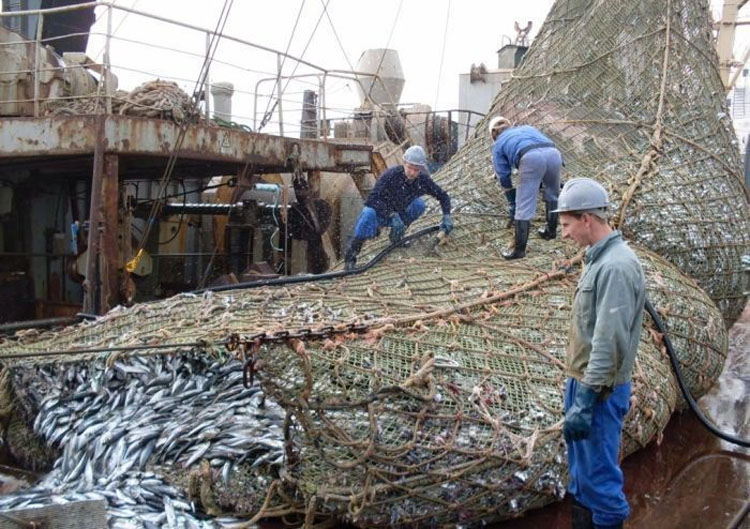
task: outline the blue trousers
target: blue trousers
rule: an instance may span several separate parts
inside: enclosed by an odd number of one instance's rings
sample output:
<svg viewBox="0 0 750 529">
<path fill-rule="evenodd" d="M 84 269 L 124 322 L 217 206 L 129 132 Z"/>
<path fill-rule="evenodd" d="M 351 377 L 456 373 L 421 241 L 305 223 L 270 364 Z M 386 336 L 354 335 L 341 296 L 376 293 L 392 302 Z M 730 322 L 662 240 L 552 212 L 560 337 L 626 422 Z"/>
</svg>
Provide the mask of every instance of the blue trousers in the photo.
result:
<svg viewBox="0 0 750 529">
<path fill-rule="evenodd" d="M 390 226 L 390 220 L 377 214 L 373 208 L 369 207 L 364 207 L 359 215 L 355 225 L 354 236 L 360 239 L 370 239 L 377 236 L 379 228 L 383 227 Z M 401 219 L 407 227 L 424 213 L 426 206 L 424 201 L 420 196 L 412 201 L 405 211 L 405 218 Z"/>
<path fill-rule="evenodd" d="M 591 433 L 587 439 L 568 442 L 567 447 L 570 478 L 569 491 L 579 503 L 593 512 L 593 523 L 599 525 L 615 525 L 626 519 L 631 512 L 623 490 L 624 477 L 619 465 L 619 453 L 623 419 L 629 408 L 630 382 L 615 387 L 613 392 L 605 401 L 597 401 L 594 408 Z M 578 381 L 573 378 L 569 378 L 566 385 L 564 400 L 565 411 L 571 406 Z"/>
<path fill-rule="evenodd" d="M 535 216 L 537 204 L 537 197 L 541 183 L 544 183 L 544 195 L 545 201 L 557 201 L 560 191 L 560 175 L 562 163 L 561 153 L 554 147 L 547 147 L 528 151 L 519 162 L 515 220 L 530 220 Z"/>
</svg>

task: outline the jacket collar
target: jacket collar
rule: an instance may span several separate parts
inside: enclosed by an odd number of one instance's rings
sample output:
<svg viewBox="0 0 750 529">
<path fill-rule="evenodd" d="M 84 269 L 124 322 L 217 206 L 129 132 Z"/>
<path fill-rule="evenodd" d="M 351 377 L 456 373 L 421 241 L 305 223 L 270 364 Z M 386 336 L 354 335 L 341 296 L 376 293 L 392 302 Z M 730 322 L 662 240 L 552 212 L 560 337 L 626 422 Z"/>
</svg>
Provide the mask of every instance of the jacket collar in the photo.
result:
<svg viewBox="0 0 750 529">
<path fill-rule="evenodd" d="M 611 233 L 593 245 L 589 246 L 586 250 L 584 256 L 584 262 L 588 264 L 597 259 L 603 252 L 609 246 L 616 241 L 622 240 L 622 233 L 618 230 L 613 230 Z"/>
</svg>

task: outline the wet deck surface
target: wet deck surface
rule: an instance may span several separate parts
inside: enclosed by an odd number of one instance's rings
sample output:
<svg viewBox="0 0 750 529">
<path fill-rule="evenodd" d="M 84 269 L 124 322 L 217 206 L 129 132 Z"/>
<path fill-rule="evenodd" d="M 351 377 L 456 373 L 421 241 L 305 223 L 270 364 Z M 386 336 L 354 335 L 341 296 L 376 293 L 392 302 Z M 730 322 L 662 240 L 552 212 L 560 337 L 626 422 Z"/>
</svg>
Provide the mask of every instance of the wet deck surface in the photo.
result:
<svg viewBox="0 0 750 529">
<path fill-rule="evenodd" d="M 701 424 L 692 412 L 686 411 L 671 418 L 660 445 L 653 444 L 627 458 L 622 465 L 626 478 L 626 493 L 632 509 L 631 517 L 624 526 L 630 529 L 723 529 L 732 527 L 750 529 L 750 514 L 740 522 L 738 517 L 750 498 L 750 451 L 716 438 Z M 717 384 L 699 403 L 707 416 L 715 420 L 720 430 L 750 440 L 750 303 L 740 319 L 731 329 L 729 354 L 725 369 Z M 495 529 L 570 528 L 569 504 L 565 501 L 530 513 L 521 519 L 494 525 Z"/>
</svg>

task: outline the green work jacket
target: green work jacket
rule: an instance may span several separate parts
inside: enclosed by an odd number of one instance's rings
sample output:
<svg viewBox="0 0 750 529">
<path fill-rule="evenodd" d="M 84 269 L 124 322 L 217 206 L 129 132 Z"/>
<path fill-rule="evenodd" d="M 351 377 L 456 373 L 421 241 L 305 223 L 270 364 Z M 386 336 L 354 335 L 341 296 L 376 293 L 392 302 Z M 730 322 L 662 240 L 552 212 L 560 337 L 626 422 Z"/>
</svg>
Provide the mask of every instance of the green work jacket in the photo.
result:
<svg viewBox="0 0 750 529">
<path fill-rule="evenodd" d="M 641 332 L 645 295 L 645 282 L 644 275 L 639 259 L 623 240 L 620 231 L 613 232 L 585 250 L 584 270 L 579 280 L 575 296 L 566 357 L 566 365 L 568 374 L 589 386 L 602 390 L 630 381 Z"/>
</svg>

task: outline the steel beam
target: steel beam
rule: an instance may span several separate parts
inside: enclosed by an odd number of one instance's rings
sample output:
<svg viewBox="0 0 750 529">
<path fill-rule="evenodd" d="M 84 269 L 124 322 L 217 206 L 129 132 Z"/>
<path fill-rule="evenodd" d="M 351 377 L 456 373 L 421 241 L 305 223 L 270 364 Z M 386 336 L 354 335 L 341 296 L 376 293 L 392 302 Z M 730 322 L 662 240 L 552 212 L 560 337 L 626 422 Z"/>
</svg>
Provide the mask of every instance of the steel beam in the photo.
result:
<svg viewBox="0 0 750 529">
<path fill-rule="evenodd" d="M 120 258 L 119 243 L 119 160 L 117 155 L 107 154 L 104 158 L 104 172 L 102 181 L 99 219 L 101 223 L 101 260 L 104 264 L 100 272 L 102 289 L 100 305 L 102 314 L 119 304 L 120 278 L 123 259 Z"/>
<path fill-rule="evenodd" d="M 185 138 L 177 154 L 179 159 L 199 160 L 252 165 L 255 172 L 286 172 L 291 170 L 287 159 L 294 152 L 299 152 L 299 162 L 301 170 L 315 170 L 344 173 L 370 167 L 371 145 L 343 144 L 311 139 L 298 139 L 202 125 L 187 126 Z M 15 158 L 93 155 L 96 148 L 98 136 L 97 121 L 99 116 L 59 116 L 43 118 L 7 118 L 0 121 L 0 162 Z M 104 153 L 134 157 L 168 157 L 174 147 L 180 127 L 172 121 L 114 115 L 100 117 L 104 120 L 103 145 Z"/>
</svg>

